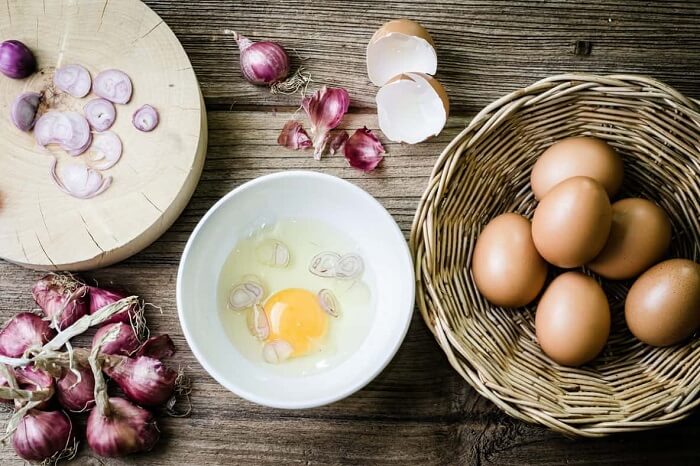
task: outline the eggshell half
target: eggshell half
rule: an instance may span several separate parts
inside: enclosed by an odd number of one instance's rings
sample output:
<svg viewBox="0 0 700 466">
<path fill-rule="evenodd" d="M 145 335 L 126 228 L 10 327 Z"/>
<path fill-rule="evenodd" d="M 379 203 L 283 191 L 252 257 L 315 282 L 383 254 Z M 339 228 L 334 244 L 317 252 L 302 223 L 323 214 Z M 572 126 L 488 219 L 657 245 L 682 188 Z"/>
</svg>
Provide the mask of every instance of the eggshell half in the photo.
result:
<svg viewBox="0 0 700 466">
<path fill-rule="evenodd" d="M 425 140 L 440 133 L 446 124 L 449 113 L 449 99 L 443 86 L 435 79 L 425 74 L 419 73 L 406 73 L 395 77 L 391 80 L 378 91 L 376 98 L 379 127 L 387 138 L 393 141 L 414 144 Z"/>
<path fill-rule="evenodd" d="M 367 71 L 370 79 L 376 86 L 382 86 L 398 75 L 409 72 L 425 73 L 431 75 L 435 74 L 437 67 L 437 56 L 432 38 L 426 29 L 416 22 L 406 19 L 400 19 L 388 22 L 375 32 L 368 45 L 366 53 Z"/>
</svg>

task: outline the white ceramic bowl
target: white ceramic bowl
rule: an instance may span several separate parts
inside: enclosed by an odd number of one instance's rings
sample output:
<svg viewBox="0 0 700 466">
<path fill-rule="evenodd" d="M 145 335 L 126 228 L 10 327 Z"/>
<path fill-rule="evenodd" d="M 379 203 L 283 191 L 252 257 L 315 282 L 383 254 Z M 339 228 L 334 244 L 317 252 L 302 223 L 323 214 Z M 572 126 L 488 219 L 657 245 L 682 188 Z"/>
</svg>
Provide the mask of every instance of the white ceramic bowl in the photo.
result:
<svg viewBox="0 0 700 466">
<path fill-rule="evenodd" d="M 186 245 L 179 267 L 177 283 L 177 303 L 180 322 L 185 336 L 195 356 L 212 377 L 234 393 L 253 402 L 272 407 L 292 409 L 315 407 L 334 402 L 350 395 L 363 387 L 381 372 L 392 359 L 405 337 L 414 308 L 414 277 L 412 261 L 404 236 L 390 214 L 370 195 L 353 184 L 337 177 L 309 171 L 287 171 L 258 178 L 233 190 L 216 203 L 199 222 Z M 312 375 L 301 377 L 282 376 L 262 364 L 257 364 L 244 357 L 229 340 L 222 326 L 217 307 L 217 286 L 223 263 L 238 240 L 263 223 L 270 223 L 283 218 L 307 218 L 319 220 L 343 232 L 360 247 L 365 266 L 374 271 L 376 312 L 368 334 L 358 350 L 337 366 Z"/>
</svg>

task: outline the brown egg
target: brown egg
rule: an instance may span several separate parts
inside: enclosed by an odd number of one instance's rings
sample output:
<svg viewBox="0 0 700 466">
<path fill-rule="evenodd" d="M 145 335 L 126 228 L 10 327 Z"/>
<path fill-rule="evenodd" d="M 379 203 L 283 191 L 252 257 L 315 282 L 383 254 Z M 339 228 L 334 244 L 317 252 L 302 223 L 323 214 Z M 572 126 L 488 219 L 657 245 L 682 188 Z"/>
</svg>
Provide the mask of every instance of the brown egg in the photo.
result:
<svg viewBox="0 0 700 466">
<path fill-rule="evenodd" d="M 590 361 L 598 355 L 605 345 L 610 331 L 610 311 L 606 295 L 600 286 L 594 279 L 579 272 L 567 272 L 557 277 L 546 289 L 537 307 L 535 323 L 537 340 L 543 351 L 552 359 L 561 365 L 578 366 Z"/>
<path fill-rule="evenodd" d="M 700 326 L 700 265 L 692 261 L 684 259 L 672 259 L 660 263 L 649 269 L 637 279 L 629 290 L 625 303 L 625 318 L 630 331 L 641 341 L 654 346 L 668 346 L 682 341 L 693 334 Z"/>
<path fill-rule="evenodd" d="M 605 245 L 611 227 L 612 211 L 607 194 L 599 183 L 589 177 L 573 177 L 562 182 L 549 191 L 536 208 L 532 223 L 532 237 L 538 252 L 546 261 L 563 268 L 571 268 L 581 266 L 596 257 Z"/>
<path fill-rule="evenodd" d="M 660 259 L 668 248 L 671 240 L 671 223 L 665 212 L 659 207 L 650 201 L 639 198 L 629 198 L 615 202 L 612 206 L 612 223 L 610 233 L 602 252 L 587 266 L 593 271 L 606 278 L 616 280 L 632 278 L 643 272 Z"/>
<path fill-rule="evenodd" d="M 587 176 L 601 183 L 611 199 L 617 193 L 622 183 L 623 175 L 623 163 L 616 151 L 604 141 L 591 137 L 575 137 L 562 140 L 552 145 L 539 157 L 531 172 L 531 186 L 536 199 L 540 200 L 555 186 L 566 179 L 577 176 Z"/>
<path fill-rule="evenodd" d="M 478 289 L 492 304 L 505 307 L 519 307 L 530 303 L 539 293 L 546 279 L 547 265 L 537 252 L 532 241 L 530 221 L 523 216 L 513 213 L 507 213 L 498 216 L 491 220 L 481 233 L 475 246 L 472 262 L 472 273 Z"/>
</svg>

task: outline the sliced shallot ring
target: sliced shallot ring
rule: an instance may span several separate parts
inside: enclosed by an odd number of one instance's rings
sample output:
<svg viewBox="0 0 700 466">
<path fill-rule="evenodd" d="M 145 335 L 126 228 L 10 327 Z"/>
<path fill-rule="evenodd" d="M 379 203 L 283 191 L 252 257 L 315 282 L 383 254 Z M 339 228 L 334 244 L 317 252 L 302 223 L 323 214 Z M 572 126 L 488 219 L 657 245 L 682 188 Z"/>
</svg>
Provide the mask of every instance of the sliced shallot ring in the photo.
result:
<svg viewBox="0 0 700 466">
<path fill-rule="evenodd" d="M 88 199 L 96 196 L 102 193 L 111 185 L 112 177 L 110 176 L 103 177 L 99 172 L 88 167 L 84 164 L 72 164 L 65 166 L 60 175 L 57 172 L 57 161 L 54 157 L 50 170 L 52 178 L 59 188 L 64 192 L 74 197 L 82 199 Z"/>
<path fill-rule="evenodd" d="M 339 317 L 339 304 L 334 294 L 330 290 L 326 289 L 321 289 L 318 293 L 319 302 L 323 310 L 331 316 L 334 317 Z"/>
<path fill-rule="evenodd" d="M 146 104 L 136 110 L 132 117 L 132 122 L 135 128 L 144 132 L 149 132 L 156 128 L 159 122 L 159 115 L 156 109 L 150 105 Z"/>
<path fill-rule="evenodd" d="M 256 249 L 256 255 L 259 261 L 264 264 L 269 266 L 283 268 L 289 264 L 290 260 L 290 253 L 288 247 L 283 243 L 277 240 L 272 239 L 262 242 Z"/>
<path fill-rule="evenodd" d="M 269 323 L 266 315 L 261 305 L 255 303 L 248 311 L 246 317 L 247 325 L 249 330 L 252 335 L 262 341 L 267 339 L 269 335 L 270 329 Z"/>
<path fill-rule="evenodd" d="M 78 155 L 83 152 L 89 147 L 90 137 L 90 126 L 84 116 L 76 112 L 65 112 L 64 115 L 70 122 L 72 133 L 69 139 L 60 138 L 54 133 L 54 138 L 64 150 L 74 152 L 82 149 L 82 151 L 74 155 Z"/>
<path fill-rule="evenodd" d="M 354 279 L 361 275 L 364 269 L 364 263 L 362 259 L 359 255 L 351 253 L 343 256 L 339 260 L 335 270 L 335 277 L 341 279 Z"/>
<path fill-rule="evenodd" d="M 88 154 L 88 164 L 93 168 L 99 170 L 106 170 L 112 167 L 120 160 L 122 152 L 122 142 L 115 132 L 107 131 L 100 133 L 96 133 Z"/>
<path fill-rule="evenodd" d="M 33 133 L 36 141 L 39 145 L 44 146 L 56 142 L 56 133 L 63 141 L 63 138 L 70 139 L 72 136 L 73 129 L 70 121 L 63 112 L 55 111 L 49 111 L 39 117 L 35 124 Z"/>
<path fill-rule="evenodd" d="M 69 150 L 67 150 L 67 153 L 72 156 L 78 156 L 85 152 L 90 146 L 92 144 L 92 140 L 93 140 L 92 134 L 90 134 L 88 140 L 84 146 L 77 149 Z"/>
<path fill-rule="evenodd" d="M 95 94 L 114 103 L 123 104 L 128 103 L 131 98 L 132 92 L 132 84 L 130 78 L 122 71 L 114 69 L 109 69 L 101 72 L 95 77 L 94 82 L 93 90 Z"/>
<path fill-rule="evenodd" d="M 100 132 L 108 130 L 114 123 L 116 116 L 116 110 L 112 102 L 103 98 L 97 98 L 89 101 L 83 108 L 87 121 L 94 130 Z"/>
<path fill-rule="evenodd" d="M 83 66 L 75 64 L 67 65 L 60 68 L 56 69 L 53 79 L 54 85 L 59 89 L 75 97 L 80 98 L 85 97 L 90 91 L 92 83 L 90 73 Z"/>
<path fill-rule="evenodd" d="M 285 361 L 290 358 L 293 352 L 293 347 L 285 340 L 280 339 L 267 342 L 263 347 L 263 357 L 266 362 L 272 364 L 278 364 Z"/>
<path fill-rule="evenodd" d="M 324 277 L 331 278 L 336 276 L 336 267 L 342 256 L 334 252 L 321 252 L 312 258 L 309 269 L 311 273 L 320 277 Z"/>
<path fill-rule="evenodd" d="M 236 311 L 241 311 L 252 307 L 252 306 L 260 301 L 264 293 L 263 287 L 258 283 L 252 281 L 248 281 L 237 285 L 230 290 L 228 304 L 229 309 Z"/>
</svg>

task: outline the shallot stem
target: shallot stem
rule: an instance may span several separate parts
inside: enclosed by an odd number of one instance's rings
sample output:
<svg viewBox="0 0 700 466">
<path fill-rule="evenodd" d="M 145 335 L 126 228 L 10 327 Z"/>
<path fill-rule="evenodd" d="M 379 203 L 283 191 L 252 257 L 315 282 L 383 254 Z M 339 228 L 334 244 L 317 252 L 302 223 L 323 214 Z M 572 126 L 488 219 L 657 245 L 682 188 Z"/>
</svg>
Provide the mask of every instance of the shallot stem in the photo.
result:
<svg viewBox="0 0 700 466">
<path fill-rule="evenodd" d="M 115 339 L 118 333 L 118 327 L 115 327 L 104 335 L 94 344 L 89 357 L 89 363 L 92 370 L 95 381 L 94 392 L 96 407 L 103 416 L 109 417 L 111 412 L 106 382 L 102 373 L 102 361 L 100 358 L 100 350 L 105 342 Z"/>
<path fill-rule="evenodd" d="M 0 387 L 0 399 L 9 400 L 36 401 L 40 401 L 48 399 L 52 394 L 51 390 L 47 389 L 33 390 L 26 390 L 17 388 L 5 387 Z"/>
</svg>

